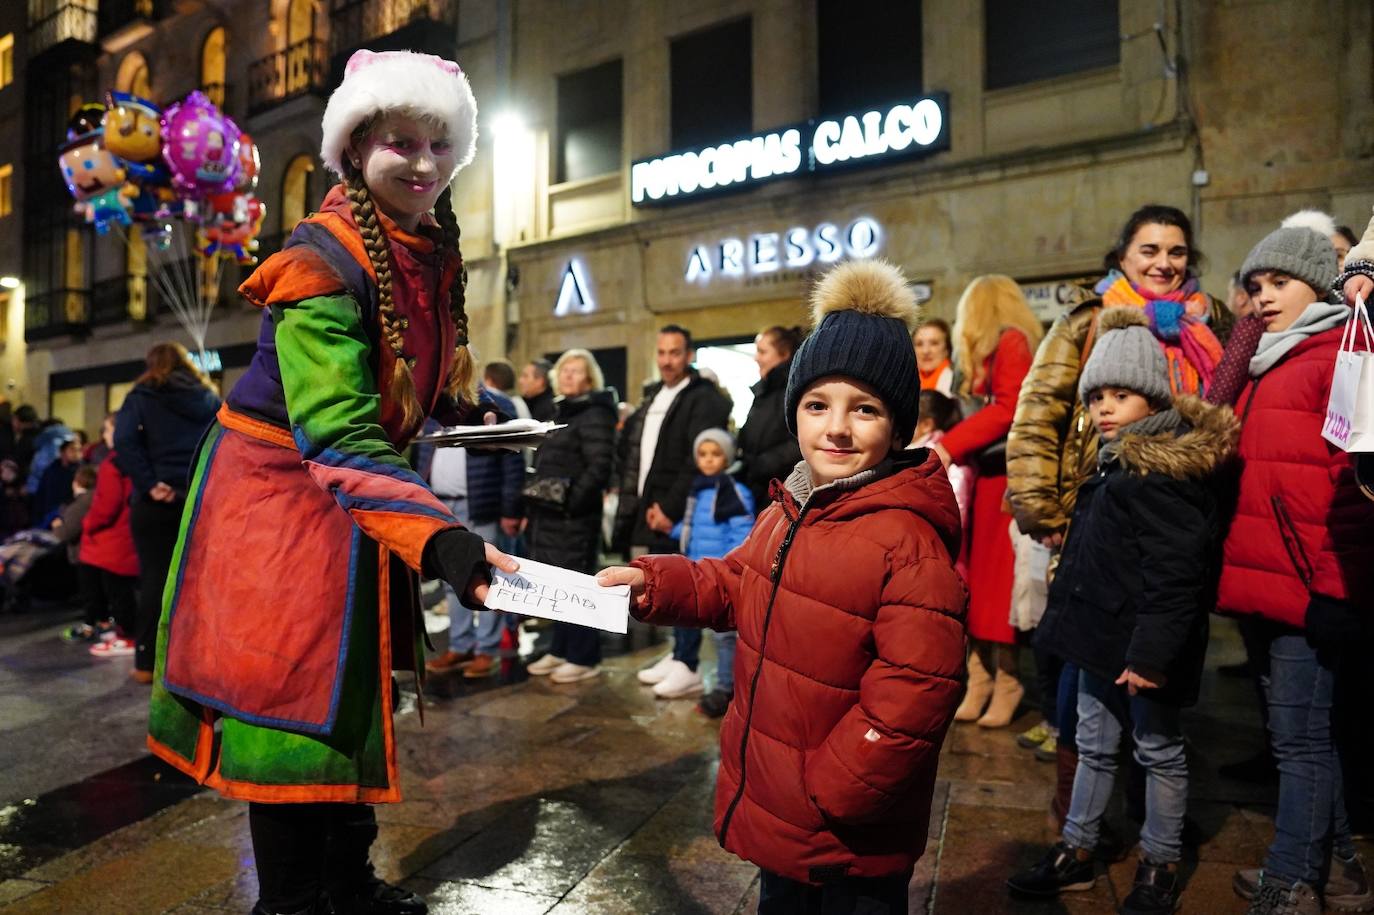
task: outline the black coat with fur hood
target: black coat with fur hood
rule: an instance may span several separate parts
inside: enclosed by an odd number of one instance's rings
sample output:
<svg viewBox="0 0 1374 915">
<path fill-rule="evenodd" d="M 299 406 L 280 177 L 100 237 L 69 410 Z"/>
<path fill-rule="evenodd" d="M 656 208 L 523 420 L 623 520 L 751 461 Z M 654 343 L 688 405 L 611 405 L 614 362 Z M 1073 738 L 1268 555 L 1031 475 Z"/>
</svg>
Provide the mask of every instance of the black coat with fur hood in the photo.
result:
<svg viewBox="0 0 1374 915">
<path fill-rule="evenodd" d="M 1183 422 L 1172 431 L 1152 436 L 1125 432 L 1114 452 L 1081 487 L 1045 614 L 1037 630 L 1036 645 L 1108 681 L 1115 681 L 1128 664 L 1165 673 L 1165 687 L 1145 694 L 1174 706 L 1196 702 L 1220 562 L 1222 515 L 1221 471 L 1234 452 L 1240 424 L 1229 408 L 1209 405 L 1194 397 L 1179 397 L 1174 405 Z"/>
</svg>

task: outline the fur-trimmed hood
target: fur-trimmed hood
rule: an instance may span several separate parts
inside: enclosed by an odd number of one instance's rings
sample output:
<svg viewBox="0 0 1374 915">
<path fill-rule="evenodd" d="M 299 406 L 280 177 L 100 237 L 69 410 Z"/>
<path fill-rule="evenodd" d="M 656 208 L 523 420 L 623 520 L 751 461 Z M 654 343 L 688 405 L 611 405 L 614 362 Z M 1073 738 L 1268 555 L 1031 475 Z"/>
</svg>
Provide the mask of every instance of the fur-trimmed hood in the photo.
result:
<svg viewBox="0 0 1374 915">
<path fill-rule="evenodd" d="M 1229 407 L 1212 405 L 1192 396 L 1179 396 L 1173 405 L 1187 427 L 1177 434 L 1172 432 L 1154 435 L 1124 434 L 1115 450 L 1122 468 L 1138 474 L 1159 473 L 1175 479 L 1200 480 L 1216 472 L 1234 453 L 1239 439 L 1240 421 Z"/>
</svg>

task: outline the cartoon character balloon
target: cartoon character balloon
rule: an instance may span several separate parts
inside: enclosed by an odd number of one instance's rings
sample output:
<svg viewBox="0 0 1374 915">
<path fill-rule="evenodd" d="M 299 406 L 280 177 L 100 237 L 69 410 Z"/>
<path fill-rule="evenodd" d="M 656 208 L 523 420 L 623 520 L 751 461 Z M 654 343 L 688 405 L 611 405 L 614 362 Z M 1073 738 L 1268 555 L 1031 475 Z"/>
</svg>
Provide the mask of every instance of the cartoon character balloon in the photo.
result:
<svg viewBox="0 0 1374 915">
<path fill-rule="evenodd" d="M 247 133 L 242 133 L 240 137 L 239 158 L 239 173 L 236 188 L 241 194 L 249 194 L 256 188 L 260 170 L 260 161 L 258 149 L 255 143 Z"/>
<path fill-rule="evenodd" d="M 218 256 L 235 259 L 240 265 L 252 265 L 258 262 L 253 253 L 259 248 L 256 238 L 260 231 L 266 214 L 266 207 L 258 198 L 238 196 L 238 203 L 232 211 L 213 221 L 198 233 L 198 251 L 207 258 Z"/>
<path fill-rule="evenodd" d="M 103 131 L 98 129 L 68 141 L 60 150 L 59 165 L 69 191 L 77 201 L 76 210 L 92 223 L 99 234 L 107 234 L 111 221 L 127 227 L 133 223 L 130 214 L 133 198 L 138 194 L 138 189 L 126 181 L 127 173 L 121 160 L 105 149 Z"/>
<path fill-rule="evenodd" d="M 164 140 L 163 156 L 172 174 L 173 184 L 181 195 L 194 200 L 208 194 L 231 191 L 235 187 L 240 167 L 240 129 L 201 92 L 193 91 L 183 100 L 168 107 L 160 121 Z"/>
<path fill-rule="evenodd" d="M 73 140 L 101 129 L 106 110 L 104 105 L 97 102 L 86 102 L 81 105 L 71 117 L 68 123 L 67 134 L 67 140 Z"/>
<path fill-rule="evenodd" d="M 130 179 L 138 188 L 139 192 L 133 201 L 133 215 L 136 220 L 144 222 L 167 217 L 169 205 L 175 200 L 169 171 L 162 161 L 161 109 L 149 100 L 124 92 L 113 91 L 107 94 L 107 108 L 103 122 L 106 148 L 124 161 Z"/>
</svg>

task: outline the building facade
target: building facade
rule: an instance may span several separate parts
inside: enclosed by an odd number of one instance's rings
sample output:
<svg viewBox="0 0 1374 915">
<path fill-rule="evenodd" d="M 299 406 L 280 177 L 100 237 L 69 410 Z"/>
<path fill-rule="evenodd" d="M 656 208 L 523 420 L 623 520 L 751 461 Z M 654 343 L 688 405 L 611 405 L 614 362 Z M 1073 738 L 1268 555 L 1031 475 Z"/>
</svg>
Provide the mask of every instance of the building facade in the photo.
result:
<svg viewBox="0 0 1374 915">
<path fill-rule="evenodd" d="M 33 0 L 0 8 L 0 114 L 24 128 L 0 137 L 0 276 L 22 279 L 17 289 L 0 288 L 0 384 L 20 398 L 90 429 L 120 400 L 149 345 L 168 338 L 189 342 L 168 308 L 154 258 L 79 225 L 58 176 L 54 156 L 74 106 L 111 88 L 142 92 L 162 104 L 201 88 L 259 144 L 263 166 L 257 195 L 267 204 L 261 258 L 322 198 L 330 180 L 317 160 L 323 104 L 354 48 L 417 48 L 457 59 L 470 77 L 480 106 L 478 159 L 457 178 L 454 197 L 469 271 L 471 334 L 480 358 L 545 358 L 577 345 L 597 352 L 609 379 L 631 401 L 652 374 L 655 329 L 676 322 L 749 373 L 740 346 L 766 324 L 804 324 L 806 292 L 816 273 L 842 257 L 880 255 L 898 264 L 917 285 L 931 313 L 950 317 L 967 280 L 989 271 L 1015 276 L 1047 322 L 1102 274 L 1102 257 L 1127 214 L 1146 201 L 1176 205 L 1193 217 L 1207 262 L 1203 286 L 1218 296 L 1250 246 L 1291 210 L 1315 205 L 1361 232 L 1374 199 L 1374 15 L 1366 0 L 1121 1 L 918 0 L 858 5 L 836 0 L 712 0 L 694 5 L 631 0 Z M 240 270 L 222 276 L 206 343 L 217 351 L 226 388 L 246 367 L 261 316 L 233 294 Z M 6 40 L 14 63 L 5 85 Z"/>
</svg>

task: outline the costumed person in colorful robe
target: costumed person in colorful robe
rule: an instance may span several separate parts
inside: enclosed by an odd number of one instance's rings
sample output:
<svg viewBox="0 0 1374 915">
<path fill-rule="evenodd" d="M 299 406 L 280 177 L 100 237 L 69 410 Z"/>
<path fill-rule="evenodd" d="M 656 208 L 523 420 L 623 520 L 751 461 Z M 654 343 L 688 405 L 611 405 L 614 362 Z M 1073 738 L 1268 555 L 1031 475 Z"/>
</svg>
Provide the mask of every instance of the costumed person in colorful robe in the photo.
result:
<svg viewBox="0 0 1374 915">
<path fill-rule="evenodd" d="M 465 276 L 448 184 L 475 153 L 476 107 L 467 79 L 453 61 L 408 52 L 356 52 L 323 117 L 322 160 L 344 179 L 240 289 L 264 314 L 257 352 L 201 444 L 162 606 L 148 742 L 156 755 L 227 797 L 247 801 L 260 889 L 255 913 L 424 913 L 423 899 L 377 879 L 367 855 L 378 828 L 369 805 L 401 800 L 393 722 L 393 669 L 422 671 L 417 572 L 444 579 L 474 607 L 485 598 L 489 565 L 513 571 L 515 562 L 462 527 L 402 456 L 428 414 L 449 425 L 491 417 L 475 398 L 464 299 Z"/>
</svg>

